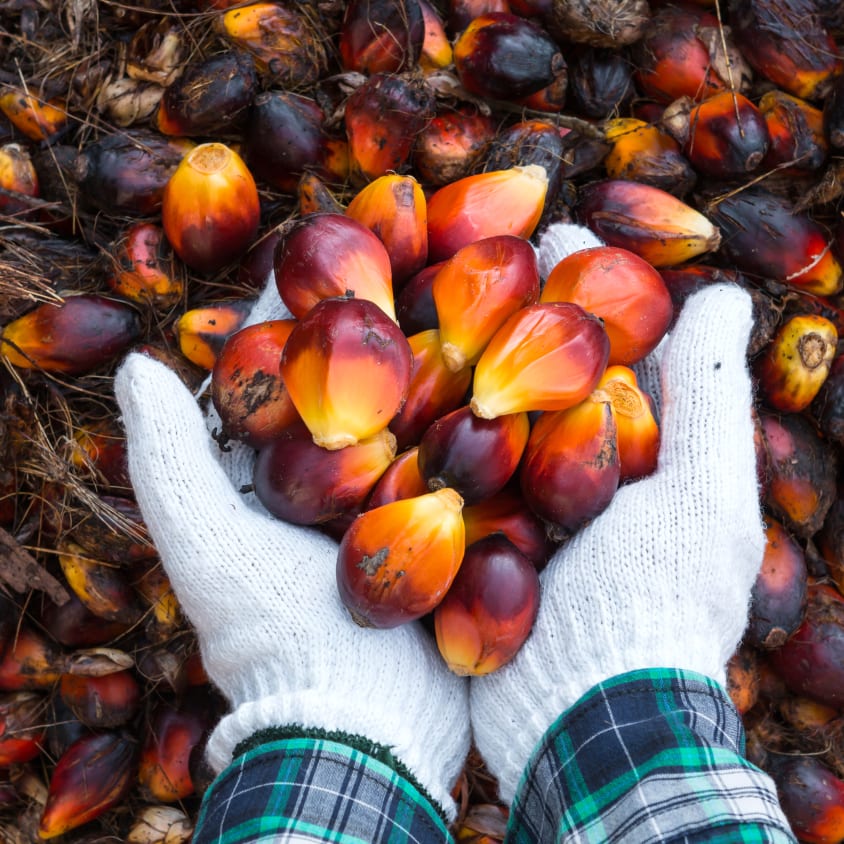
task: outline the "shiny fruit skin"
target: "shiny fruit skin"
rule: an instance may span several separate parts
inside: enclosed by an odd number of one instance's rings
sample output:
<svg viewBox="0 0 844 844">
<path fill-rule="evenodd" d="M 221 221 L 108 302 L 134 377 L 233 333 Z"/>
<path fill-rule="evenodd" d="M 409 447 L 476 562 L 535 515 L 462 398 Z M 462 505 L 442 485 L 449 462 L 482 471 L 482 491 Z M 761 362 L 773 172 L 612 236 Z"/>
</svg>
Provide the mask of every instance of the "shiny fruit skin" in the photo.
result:
<svg viewBox="0 0 844 844">
<path fill-rule="evenodd" d="M 389 628 L 418 619 L 432 610 L 446 594 L 460 566 L 465 548 L 465 531 L 461 514 L 463 501 L 454 490 L 446 487 L 423 495 L 397 501 L 364 512 L 351 523 L 340 544 L 337 563 L 337 580 L 341 600 L 349 610 L 355 622 L 363 626 Z"/>
<path fill-rule="evenodd" d="M 437 262 L 428 266 L 413 276 L 404 285 L 396 298 L 396 312 L 399 325 L 408 337 L 418 333 L 439 328 L 439 322 L 433 295 L 433 280 L 444 262 Z"/>
<path fill-rule="evenodd" d="M 42 695 L 32 692 L 22 691 L 0 695 L 0 767 L 4 768 L 30 761 L 39 755 L 45 735 L 44 725 L 46 712 L 45 700 Z"/>
<path fill-rule="evenodd" d="M 366 509 L 372 509 L 399 500 L 425 494 L 430 491 L 419 470 L 418 463 L 418 445 L 407 449 L 396 456 L 375 484 L 366 502 Z"/>
<path fill-rule="evenodd" d="M 434 625 L 438 648 L 450 670 L 459 675 L 481 676 L 496 670 L 511 660 L 529 635 L 538 611 L 540 591 L 538 574 L 531 562 L 503 535 L 491 535 L 467 546 L 461 566 L 447 594 L 434 610 Z"/>
<path fill-rule="evenodd" d="M 38 197 L 40 190 L 37 172 L 27 151 L 22 145 L 11 143 L 0 147 L 0 206 L 0 213 L 22 219 L 31 216 L 32 207 L 25 199 Z"/>
<path fill-rule="evenodd" d="M 346 5 L 339 38 L 338 46 L 343 68 L 348 71 L 354 71 L 364 74 L 381 73 L 395 73 L 413 70 L 419 61 L 425 36 L 425 22 L 420 4 L 414 0 L 351 0 Z"/>
<path fill-rule="evenodd" d="M 123 670 L 100 676 L 84 676 L 67 673 L 62 676 L 59 686 L 59 692 L 66 705 L 82 723 L 95 728 L 111 728 L 124 725 L 132 719 L 138 710 L 141 696 L 141 688 L 133 672 L 129 670 Z"/>
<path fill-rule="evenodd" d="M 630 365 L 642 359 L 653 350 L 665 334 L 673 318 L 673 306 L 669 292 L 661 276 L 648 262 L 626 249 L 608 246 L 600 246 L 572 253 L 557 264 L 549 274 L 539 300 L 544 302 L 555 301 L 576 303 L 602 320 L 610 342 L 609 364 Z"/>
<path fill-rule="evenodd" d="M 299 418 L 298 414 L 288 394 L 279 370 L 279 364 L 284 346 L 296 323 L 292 318 L 262 322 L 243 328 L 228 337 L 216 360 L 211 375 L 211 399 L 220 417 L 222 428 L 216 435 L 221 443 L 231 438 L 257 449 L 266 445 Z"/>
<path fill-rule="evenodd" d="M 225 343 L 230 336 L 242 328 L 254 304 L 252 300 L 236 299 L 211 303 L 185 312 L 175 324 L 174 329 L 181 353 L 191 362 L 207 370 L 211 371 Z"/>
<path fill-rule="evenodd" d="M 225 144 L 210 142 L 196 147 L 187 154 L 168 181 L 162 200 L 162 223 L 168 239 L 179 256 L 188 266 L 202 273 L 213 273 L 242 256 L 257 234 L 260 215 L 260 203 L 254 178 L 239 155 Z"/>
<path fill-rule="evenodd" d="M 765 93 L 759 100 L 758 107 L 766 122 L 770 139 L 770 146 L 761 167 L 769 169 L 786 167 L 786 172 L 812 172 L 818 170 L 826 161 L 830 145 L 826 135 L 823 111 L 804 100 L 787 94 L 779 90 L 773 90 Z"/>
<path fill-rule="evenodd" d="M 68 126 L 69 114 L 58 99 L 47 101 L 30 94 L 7 89 L 0 95 L 0 112 L 29 139 L 37 142 L 53 140 Z"/>
</svg>

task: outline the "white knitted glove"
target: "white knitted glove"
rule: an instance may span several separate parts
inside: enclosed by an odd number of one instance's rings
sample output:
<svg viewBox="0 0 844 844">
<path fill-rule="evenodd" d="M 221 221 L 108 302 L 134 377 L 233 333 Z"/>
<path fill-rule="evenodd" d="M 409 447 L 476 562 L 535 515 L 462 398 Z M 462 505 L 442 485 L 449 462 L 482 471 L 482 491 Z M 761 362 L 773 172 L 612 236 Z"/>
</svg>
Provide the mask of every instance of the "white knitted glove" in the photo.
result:
<svg viewBox="0 0 844 844">
<path fill-rule="evenodd" d="M 736 286 L 716 285 L 689 297 L 662 356 L 662 442 L 657 471 L 647 479 L 621 487 L 606 510 L 560 549 L 543 573 L 540 609 L 532 633 L 513 661 L 493 674 L 472 680 L 469 699 L 476 746 L 500 784 L 501 798 L 510 802 L 531 752 L 554 721 L 596 683 L 635 669 L 662 667 L 694 670 L 725 684 L 725 663 L 735 648 L 745 627 L 750 592 L 761 563 L 765 542 L 758 495 L 751 409 L 751 385 L 745 358 L 752 317 L 750 296 Z"/>
<path fill-rule="evenodd" d="M 215 729 L 208 744 L 208 760 L 216 772 L 224 768 L 237 744 L 262 728 L 295 726 L 362 737 L 390 749 L 453 821 L 457 811 L 449 792 L 461 772 L 470 743 L 467 681 L 448 672 L 429 635 L 416 623 L 389 630 L 358 628 L 339 600 L 336 584 L 336 544 L 316 531 L 277 521 L 239 488 L 250 481 L 254 452 L 239 446 L 224 456 L 210 435 L 196 400 L 169 369 L 145 356 L 131 353 L 116 375 L 115 391 L 126 429 L 130 472 L 138 503 L 182 608 L 196 629 L 206 672 L 233 707 Z M 251 322 L 285 315 L 271 284 L 256 306 Z"/>
</svg>

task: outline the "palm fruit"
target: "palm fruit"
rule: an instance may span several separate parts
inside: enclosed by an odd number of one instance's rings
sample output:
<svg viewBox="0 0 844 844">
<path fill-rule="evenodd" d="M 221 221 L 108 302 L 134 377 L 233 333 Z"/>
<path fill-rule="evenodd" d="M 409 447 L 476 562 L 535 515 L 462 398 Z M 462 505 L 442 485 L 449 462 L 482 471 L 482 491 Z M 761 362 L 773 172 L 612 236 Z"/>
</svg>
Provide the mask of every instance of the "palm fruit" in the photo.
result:
<svg viewBox="0 0 844 844">
<path fill-rule="evenodd" d="M 587 397 L 595 388 L 607 365 L 610 344 L 608 336 L 599 319 L 574 303 L 546 303 L 524 307 L 510 317 L 491 339 L 475 368 L 471 406 L 474 413 L 482 418 L 491 419 L 503 414 L 525 411 L 560 410 L 573 406 Z"/>
<path fill-rule="evenodd" d="M 433 296 L 433 280 L 444 262 L 439 262 L 429 265 L 409 279 L 403 287 L 396 298 L 396 311 L 398 323 L 407 336 L 411 336 L 418 333 L 439 328 L 439 322 Z"/>
<path fill-rule="evenodd" d="M 139 222 L 132 224 L 121 233 L 112 248 L 114 259 L 114 272 L 106 279 L 110 289 L 122 296 L 143 305 L 148 305 L 163 312 L 180 303 L 184 293 L 184 282 L 162 228 L 155 223 Z"/>
<path fill-rule="evenodd" d="M 660 442 L 660 433 L 651 397 L 639 388 L 635 372 L 626 366 L 609 365 L 596 388 L 608 396 L 617 431 L 616 443 L 620 465 L 620 482 L 641 478 L 652 473 L 657 467 Z"/>
<path fill-rule="evenodd" d="M 493 672 L 511 660 L 529 635 L 538 610 L 540 590 L 538 574 L 531 562 L 504 536 L 494 534 L 467 546 L 459 571 L 446 595 L 434 610 L 434 628 L 439 651 L 451 671 L 459 675 L 479 676 Z"/>
<path fill-rule="evenodd" d="M 38 827 L 38 835 L 43 839 L 55 838 L 92 820 L 122 801 L 133 787 L 138 756 L 137 745 L 133 739 L 122 733 L 108 731 L 83 736 L 71 745 L 58 760 L 50 777 L 47 798 Z"/>
<path fill-rule="evenodd" d="M 162 224 L 168 239 L 179 256 L 187 265 L 203 273 L 213 273 L 243 255 L 257 233 L 260 216 L 260 205 L 256 184 L 244 162 L 234 150 L 222 143 L 210 142 L 196 147 L 185 156 L 167 183 L 162 200 Z"/>
<path fill-rule="evenodd" d="M 840 591 L 844 588 L 844 500 L 839 496 L 832 505 L 819 532 L 812 538 L 825 564 L 829 575 Z"/>
<path fill-rule="evenodd" d="M 337 579 L 340 596 L 355 622 L 362 626 L 388 628 L 415 620 L 430 612 L 442 599 L 450 587 L 462 561 L 465 545 L 465 531 L 461 513 L 463 502 L 457 492 L 446 487 L 436 491 L 390 503 L 364 512 L 351 523 L 340 544 L 337 562 Z"/>
<path fill-rule="evenodd" d="M 424 494 L 430 491 L 419 470 L 418 461 L 418 446 L 413 446 L 398 454 L 377 481 L 366 501 L 366 509 L 372 509 L 391 502 Z"/>
<path fill-rule="evenodd" d="M 521 458 L 529 435 L 530 425 L 527 414 L 523 412 L 504 414 L 491 419 L 483 419 L 476 416 L 467 404 L 437 419 L 426 431 L 419 442 L 418 453 L 419 470 L 431 491 L 448 486 L 456 490 L 467 504 L 474 504 L 500 491 L 514 474 Z"/>
<path fill-rule="evenodd" d="M 179 77 L 166 87 L 155 117 L 155 125 L 164 135 L 203 136 L 214 136 L 240 127 L 258 91 L 258 80 L 253 59 L 249 53 L 233 50 L 186 63 Z"/>
<path fill-rule="evenodd" d="M 831 145 L 836 149 L 844 148 L 844 75 L 839 75 L 834 80 L 829 93 L 823 104 L 823 120 L 825 133 Z"/>
<path fill-rule="evenodd" d="M 390 422 L 390 429 L 396 437 L 398 451 L 417 443 L 420 437 L 435 420 L 464 404 L 472 379 L 471 368 L 465 368 L 455 372 L 449 369 L 443 356 L 439 331 L 433 329 L 411 335 L 408 340 L 413 356 L 410 381 L 407 398 L 403 406 Z"/>
<path fill-rule="evenodd" d="M 13 365 L 27 369 L 39 368 L 49 372 L 82 375 L 108 363 L 126 351 L 140 337 L 140 320 L 134 308 L 125 303 L 95 294 L 81 294 L 65 298 L 60 304 L 44 303 L 5 325 L 0 333 L 0 355 Z"/>
<path fill-rule="evenodd" d="M 614 118 L 605 123 L 606 139 L 613 145 L 603 162 L 608 177 L 612 179 L 624 179 L 652 185 L 680 197 L 684 196 L 694 184 L 696 176 L 676 140 L 656 126 L 635 118 Z"/>
<path fill-rule="evenodd" d="M 435 100 L 433 91 L 423 77 L 412 74 L 375 73 L 367 77 L 346 100 L 344 111 L 344 122 L 349 151 L 352 175 L 360 182 L 366 182 L 393 171 L 401 171 L 409 160 L 416 136 L 435 114 Z"/>
<path fill-rule="evenodd" d="M 545 521 L 553 538 L 562 541 L 606 508 L 617 490 L 620 478 L 620 463 L 617 449 L 616 426 L 608 395 L 597 389 L 578 404 L 565 410 L 544 413 L 534 422 L 519 471 L 519 477 L 522 493 L 529 507 Z"/>
<path fill-rule="evenodd" d="M 254 304 L 252 300 L 235 299 L 216 302 L 186 311 L 175 323 L 174 328 L 181 353 L 191 362 L 207 370 L 211 371 L 227 339 L 242 327 Z"/>
<path fill-rule="evenodd" d="M 468 92 L 480 97 L 504 100 L 520 99 L 543 89 L 561 76 L 565 81 L 567 66 L 558 45 L 541 26 L 514 14 L 499 12 L 476 16 L 454 42 L 453 53 L 454 66 L 461 83 Z"/>
<path fill-rule="evenodd" d="M 819 391 L 828 376 L 832 362 L 836 355 L 838 334 L 833 323 L 825 318 L 814 314 L 798 314 L 789 318 L 783 323 L 766 349 L 754 362 L 753 368 L 755 377 L 765 401 L 769 407 L 785 412 L 798 412 L 807 408 Z"/>
<path fill-rule="evenodd" d="M 448 368 L 456 372 L 475 364 L 491 338 L 510 316 L 523 307 L 536 303 L 539 297 L 540 284 L 536 255 L 530 242 L 508 234 L 481 239 L 461 248 L 442 265 L 432 281 L 432 293 L 437 313 L 442 353 Z"/>
<path fill-rule="evenodd" d="M 24 623 L 14 633 L 0 659 L 0 690 L 5 691 L 48 689 L 52 687 L 63 671 L 65 656 L 58 647 L 30 624 Z"/>
<path fill-rule="evenodd" d="M 395 322 L 376 305 L 365 299 L 329 298 L 318 302 L 292 331 L 285 345 L 280 364 L 280 371 L 289 394 L 300 416 L 311 432 L 316 444 L 329 449 L 341 448 L 372 436 L 387 426 L 406 400 L 410 382 L 412 354 L 408 341 Z"/>
<path fill-rule="evenodd" d="M 745 642 L 755 647 L 769 649 L 779 647 L 794 633 L 802 621 L 805 609 L 808 583 L 805 555 L 801 547 L 777 520 L 767 517 L 765 527 L 766 545 L 762 563 L 752 590 L 748 624 L 743 637 Z"/>
<path fill-rule="evenodd" d="M 141 687 L 133 671 L 125 669 L 98 676 L 89 676 L 67 673 L 62 675 L 59 685 L 59 692 L 64 702 L 80 722 L 94 728 L 111 728 L 127 724 L 138 712 L 141 695 Z"/>
<path fill-rule="evenodd" d="M 573 302 L 601 319 L 610 342 L 609 364 L 630 365 L 642 359 L 653 350 L 665 334 L 673 318 L 673 306 L 669 292 L 659 272 L 645 260 L 627 249 L 609 246 L 600 246 L 574 252 L 557 263 L 548 275 L 540 297 L 541 302 Z"/>
<path fill-rule="evenodd" d="M 832 362 L 829 373 L 820 390 L 812 408 L 813 413 L 824 436 L 839 444 L 844 444 L 844 356 L 839 355 Z"/>
<path fill-rule="evenodd" d="M 302 319 L 320 300 L 332 297 L 352 297 L 373 302 L 390 318 L 395 320 L 395 310 L 391 280 L 391 267 L 389 253 L 380 239 L 365 225 L 349 216 L 337 213 L 323 213 L 309 216 L 296 221 L 285 233 L 277 245 L 273 263 L 276 283 L 280 296 L 295 318 Z"/>
<path fill-rule="evenodd" d="M 26 199 L 39 197 L 39 184 L 37 172 L 28 153 L 24 147 L 18 144 L 11 143 L 0 146 L 0 213 L 6 216 L 24 219 L 29 216 L 33 206 Z"/>
<path fill-rule="evenodd" d="M 157 553 L 143 521 L 142 515 L 136 501 L 123 495 L 103 493 L 96 497 L 90 497 L 87 502 L 91 510 L 68 531 L 68 538 L 88 551 L 104 563 L 125 567 L 134 563 L 156 558 Z M 121 460 L 125 459 L 125 455 L 121 455 Z"/>
<path fill-rule="evenodd" d="M 324 36 L 314 28 L 311 17 L 305 14 L 297 4 L 258 2 L 233 8 L 215 18 L 216 28 L 223 37 L 237 48 L 251 54 L 261 76 L 280 88 L 304 87 L 317 82 L 326 70 L 327 64 Z"/>
<path fill-rule="evenodd" d="M 41 750 L 41 745 L 45 737 L 46 701 L 42 695 L 34 692 L 21 691 L 17 692 L 0 694 L 0 767 L 5 768 L 32 760 L 37 757 Z"/>
<path fill-rule="evenodd" d="M 222 429 L 214 434 L 218 441 L 225 444 L 228 439 L 234 439 L 255 448 L 262 448 L 299 418 L 279 372 L 279 363 L 284 346 L 296 323 L 294 318 L 257 323 L 238 330 L 227 339 L 214 364 L 211 375 L 211 400 L 220 417 Z"/>
<path fill-rule="evenodd" d="M 370 437 L 339 449 L 329 451 L 315 444 L 307 426 L 296 422 L 259 450 L 253 473 L 253 485 L 256 497 L 270 513 L 288 522 L 307 525 L 319 524 L 359 508 L 374 485 L 391 463 L 396 453 L 395 436 L 385 428 Z"/>
<path fill-rule="evenodd" d="M 805 212 L 796 212 L 787 199 L 759 187 L 751 187 L 719 199 L 707 208 L 707 214 L 720 229 L 723 236 L 723 251 L 739 270 L 778 281 L 800 290 L 823 296 L 832 296 L 844 289 L 844 271 L 830 248 L 830 238 L 825 229 Z"/>
<path fill-rule="evenodd" d="M 340 58 L 344 69 L 364 74 L 404 72 L 414 69 L 419 61 L 425 36 L 425 22 L 420 4 L 415 0 L 353 0 L 346 4 L 338 42 Z"/>
<path fill-rule="evenodd" d="M 798 172 L 815 171 L 822 166 L 827 157 L 829 145 L 824 129 L 823 111 L 804 100 L 777 90 L 766 91 L 759 101 L 758 107 L 766 122 L 770 141 L 768 152 L 762 164 L 763 168 L 769 169 L 787 167 L 786 172 L 791 172 L 792 168 Z"/>
<path fill-rule="evenodd" d="M 589 118 L 600 120 L 623 110 L 624 106 L 633 98 L 635 91 L 630 63 L 624 55 L 602 48 L 596 48 L 586 46 L 575 52 L 569 60 L 568 91 L 571 100 L 577 111 Z"/>
<path fill-rule="evenodd" d="M 39 621 L 46 632 L 54 641 L 69 648 L 90 647 L 104 644 L 124 634 L 130 626 L 119 622 L 107 622 L 90 612 L 74 593 L 70 593 L 70 599 L 61 605 L 46 600 L 40 609 Z"/>
<path fill-rule="evenodd" d="M 158 563 L 147 566 L 141 570 L 133 584 L 141 600 L 147 608 L 144 624 L 145 637 L 152 643 L 169 642 L 183 628 L 184 622 L 179 604 L 163 566 Z M 172 656 L 168 654 L 167 660 L 172 660 Z"/>
<path fill-rule="evenodd" d="M 449 31 L 454 34 L 460 34 L 476 18 L 482 15 L 501 12 L 511 12 L 508 0 L 450 0 L 448 7 L 448 16 L 447 23 Z"/>
<path fill-rule="evenodd" d="M 768 151 L 770 140 L 766 122 L 759 109 L 745 96 L 736 92 L 726 91 L 714 94 L 698 103 L 690 98 L 680 98 L 666 108 L 661 123 L 682 146 L 683 151 L 694 168 L 703 174 L 720 179 L 741 178 L 758 168 Z"/>
<path fill-rule="evenodd" d="M 0 110 L 11 123 L 29 139 L 38 142 L 55 140 L 67 127 L 70 115 L 59 98 L 44 100 L 32 94 L 7 88 L 0 95 Z"/>
<path fill-rule="evenodd" d="M 423 17 L 424 35 L 419 60 L 419 65 L 423 72 L 431 72 L 448 67 L 453 62 L 453 50 L 445 28 L 445 24 L 436 7 L 426 0 L 419 0 L 418 4 Z"/>
<path fill-rule="evenodd" d="M 729 659 L 726 666 L 726 689 L 733 704 L 740 715 L 744 715 L 752 709 L 758 701 L 760 684 L 758 665 L 759 661 L 757 653 L 753 648 L 742 644 Z"/>
<path fill-rule="evenodd" d="M 414 177 L 395 174 L 386 174 L 377 178 L 356 193 L 346 208 L 346 215 L 372 230 L 383 243 L 389 256 L 393 286 L 396 291 L 405 281 L 425 267 L 428 255 L 427 209 L 425 196 L 421 186 Z"/>
<path fill-rule="evenodd" d="M 296 189 L 297 205 L 300 218 L 315 213 L 344 213 L 343 206 L 335 194 L 322 178 L 310 172 L 304 172 L 299 178 Z"/>
<path fill-rule="evenodd" d="M 449 259 L 461 248 L 477 240 L 498 235 L 511 235 L 528 238 L 532 235 L 542 215 L 548 186 L 548 177 L 545 169 L 535 164 L 523 167 L 515 166 L 505 170 L 489 171 L 468 176 L 440 187 L 428 200 L 429 262 L 433 263 Z"/>
<path fill-rule="evenodd" d="M 588 183 L 580 192 L 574 211 L 579 220 L 609 245 L 628 249 L 658 268 L 681 264 L 705 253 L 715 251 L 721 243 L 721 234 L 709 219 L 670 193 L 646 184 L 616 179 Z"/>
<path fill-rule="evenodd" d="M 620 0 L 610 3 L 597 3 L 592 0 L 553 0 L 547 21 L 551 34 L 580 44 L 617 49 L 637 41 L 642 35 L 650 16 L 650 12 L 647 0 Z"/>
</svg>

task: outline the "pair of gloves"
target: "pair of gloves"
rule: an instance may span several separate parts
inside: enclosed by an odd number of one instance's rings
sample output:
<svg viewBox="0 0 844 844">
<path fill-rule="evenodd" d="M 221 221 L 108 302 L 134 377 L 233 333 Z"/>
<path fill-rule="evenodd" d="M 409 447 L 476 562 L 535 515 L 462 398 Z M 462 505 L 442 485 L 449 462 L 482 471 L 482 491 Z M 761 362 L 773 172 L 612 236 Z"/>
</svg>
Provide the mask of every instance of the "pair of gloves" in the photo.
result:
<svg viewBox="0 0 844 844">
<path fill-rule="evenodd" d="M 499 783 L 501 800 L 511 801 L 532 750 L 556 718 L 598 682 L 632 670 L 652 667 L 687 668 L 725 683 L 725 666 L 745 628 L 749 598 L 765 547 L 758 495 L 746 349 L 753 318 L 749 296 L 736 286 L 715 285 L 689 298 L 669 338 L 640 366 L 640 379 L 662 407 L 659 467 L 651 477 L 619 488 L 608 509 L 563 546 L 541 574 L 541 605 L 532 633 L 514 659 L 493 674 L 471 680 L 450 674 L 428 633 L 415 623 L 388 630 L 358 628 L 339 599 L 335 579 L 336 543 L 319 532 L 273 519 L 243 487 L 250 485 L 254 452 L 237 444 L 224 454 L 208 433 L 218 422 L 212 410 L 206 418 L 192 395 L 167 367 L 143 355 L 131 354 L 116 373 L 115 390 L 127 434 L 130 472 L 139 505 L 182 608 L 196 629 L 206 671 L 232 707 L 210 736 L 206 757 L 217 772 L 227 765 L 237 744 L 265 727 L 292 726 L 362 736 L 390 749 L 453 820 L 456 809 L 450 792 L 463 767 L 471 738 Z M 545 272 L 570 250 L 598 243 L 586 230 L 553 226 L 540 243 L 540 266 Z M 252 323 L 285 315 L 272 278 L 249 319 Z"/>
</svg>

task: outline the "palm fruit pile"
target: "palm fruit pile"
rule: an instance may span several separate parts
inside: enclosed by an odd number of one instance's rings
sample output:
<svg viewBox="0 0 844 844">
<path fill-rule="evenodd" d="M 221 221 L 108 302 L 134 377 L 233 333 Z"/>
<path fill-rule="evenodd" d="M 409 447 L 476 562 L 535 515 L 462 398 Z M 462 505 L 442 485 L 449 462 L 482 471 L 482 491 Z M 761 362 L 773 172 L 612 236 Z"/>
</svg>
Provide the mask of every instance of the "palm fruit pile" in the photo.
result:
<svg viewBox="0 0 844 844">
<path fill-rule="evenodd" d="M 844 10 L 836 0 L 596 0 L 309 0 L 302 2 L 20 0 L 0 7 L 0 615 L 0 841 L 175 843 L 188 841 L 208 775 L 202 763 L 202 742 L 225 706 L 204 675 L 193 632 L 183 617 L 134 500 L 111 379 L 125 353 L 138 349 L 165 362 L 219 415 L 221 448 L 231 439 L 257 451 L 254 491 L 269 513 L 338 538 L 338 589 L 356 622 L 387 627 L 421 618 L 451 670 L 471 675 L 497 670 L 528 636 L 538 602 L 537 575 L 556 548 L 607 505 L 618 486 L 654 471 L 659 436 L 658 413 L 635 367 L 665 335 L 689 293 L 715 281 L 740 284 L 754 300 L 751 367 L 756 389 L 757 460 L 768 538 L 744 639 L 729 665 L 729 691 L 748 728 L 748 755 L 775 778 L 788 819 L 802 842 L 838 842 L 844 837 L 844 518 L 839 477 L 844 432 L 842 151 L 844 147 Z M 459 842 L 500 842 L 508 812 L 474 752 L 456 787 Z M 607 245 L 539 261 L 534 248 L 554 222 L 586 224 Z M 403 559 L 402 591 L 384 603 L 384 554 L 404 530 L 437 562 L 426 571 Z M 254 325 L 248 314 L 268 278 L 292 316 Z M 292 489 L 289 478 L 309 478 L 307 489 Z"/>
</svg>

